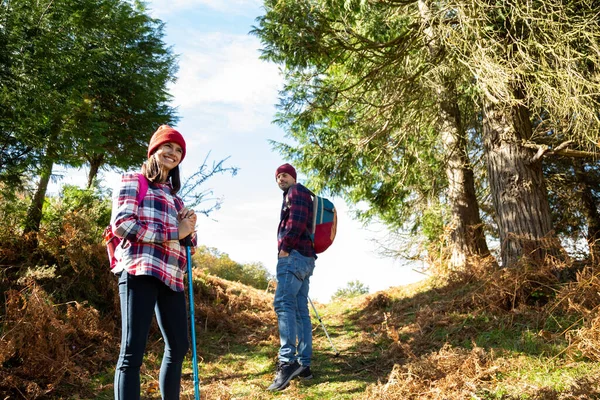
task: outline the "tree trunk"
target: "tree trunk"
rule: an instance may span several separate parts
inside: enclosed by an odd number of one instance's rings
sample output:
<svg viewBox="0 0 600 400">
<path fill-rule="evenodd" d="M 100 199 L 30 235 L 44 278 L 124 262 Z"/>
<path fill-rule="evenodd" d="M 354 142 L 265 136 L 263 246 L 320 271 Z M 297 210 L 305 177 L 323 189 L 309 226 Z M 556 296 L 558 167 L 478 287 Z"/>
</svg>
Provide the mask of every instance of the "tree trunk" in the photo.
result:
<svg viewBox="0 0 600 400">
<path fill-rule="evenodd" d="M 104 155 L 100 154 L 95 154 L 88 158 L 88 160 L 90 164 L 90 170 L 88 176 L 87 189 L 91 188 L 94 180 L 98 173 L 101 165 L 103 164 L 104 160 Z"/>
<path fill-rule="evenodd" d="M 534 150 L 522 146 L 522 142 L 531 137 L 532 129 L 528 110 L 522 106 L 502 109 L 488 99 L 484 99 L 483 111 L 484 135 L 484 149 L 487 162 L 488 176 L 493 203 L 496 209 L 501 245 L 502 267 L 513 267 L 519 262 L 526 260 L 538 265 L 544 262 L 547 255 L 557 256 L 561 247 L 552 230 L 550 208 L 540 159 L 533 163 Z"/>
<path fill-rule="evenodd" d="M 577 181 L 581 189 L 581 197 L 583 205 L 583 212 L 586 218 L 587 226 L 587 233 L 586 238 L 588 243 L 590 254 L 593 260 L 598 260 L 600 255 L 600 214 L 592 192 L 592 186 L 586 173 L 582 161 L 578 160 L 574 160 L 574 170 Z"/>
<path fill-rule="evenodd" d="M 467 152 L 467 144 L 462 127 L 460 112 L 455 98 L 450 100 L 446 94 L 454 92 L 447 85 L 440 93 L 440 128 L 445 152 L 447 156 L 446 173 L 448 180 L 448 199 L 452 214 L 450 241 L 452 250 L 450 260 L 450 267 L 456 269 L 464 268 L 468 263 L 470 258 L 474 256 L 486 257 L 490 254 L 487 244 L 478 205 L 475 188 L 474 175 Z"/>
<path fill-rule="evenodd" d="M 474 177 L 467 151 L 467 144 L 456 92 L 454 83 L 452 78 L 439 78 L 435 89 L 438 97 L 439 113 L 438 126 L 440 131 L 446 157 L 446 174 L 449 182 L 448 195 L 452 218 L 449 226 L 451 230 L 449 241 L 451 250 L 449 265 L 451 269 L 465 269 L 471 257 L 476 256 L 486 257 L 490 254 L 486 241 L 476 195 Z M 442 50 L 430 23 L 431 19 L 429 7 L 423 0 L 419 0 L 418 5 L 421 17 L 426 27 L 424 31 L 430 53 L 433 60 Z"/>
<path fill-rule="evenodd" d="M 43 206 L 48 185 L 52 174 L 53 162 L 50 158 L 46 156 L 40 174 L 40 180 L 31 204 L 27 213 L 24 234 L 27 234 L 33 232 L 38 232 L 41 224 Z"/>
<path fill-rule="evenodd" d="M 50 128 L 50 133 L 46 139 L 46 146 L 45 153 L 41 160 L 40 171 L 40 180 L 30 206 L 28 210 L 25 223 L 24 234 L 35 233 L 39 232 L 41 221 L 43 214 L 43 206 L 54 163 L 56 156 L 54 147 L 60 130 L 60 122 L 55 122 Z M 37 247 L 37 237 L 32 238 L 34 247 Z"/>
</svg>

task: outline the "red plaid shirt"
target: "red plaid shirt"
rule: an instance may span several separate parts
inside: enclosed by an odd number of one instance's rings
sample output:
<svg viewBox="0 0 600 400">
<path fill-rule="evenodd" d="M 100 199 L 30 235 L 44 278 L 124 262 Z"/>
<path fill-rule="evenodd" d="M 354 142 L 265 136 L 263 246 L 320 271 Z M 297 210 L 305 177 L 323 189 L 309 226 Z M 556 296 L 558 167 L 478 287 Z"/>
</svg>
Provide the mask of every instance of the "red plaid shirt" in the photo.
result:
<svg viewBox="0 0 600 400">
<path fill-rule="evenodd" d="M 312 257 L 317 258 L 311 238 L 309 233 L 312 228 L 313 212 L 313 201 L 310 193 L 305 187 L 297 183 L 289 187 L 287 191 L 283 193 L 283 201 L 278 230 L 278 250 L 283 250 L 289 253 L 293 248 L 306 257 Z"/>
<path fill-rule="evenodd" d="M 179 292 L 184 290 L 184 275 L 186 271 L 186 250 L 179 240 L 177 214 L 184 206 L 182 200 L 175 195 L 171 195 L 171 185 L 166 183 L 162 184 L 148 183 L 148 190 L 140 206 L 137 201 L 138 185 L 138 178 L 135 172 L 122 175 L 119 190 L 114 192 L 111 222 L 112 228 L 115 235 L 123 238 L 123 245 L 116 248 L 115 255 L 117 262 L 113 272 L 117 273 L 124 270 L 133 275 L 150 275 L 159 279 L 173 290 Z M 196 245 L 194 236 L 192 245 Z"/>
</svg>

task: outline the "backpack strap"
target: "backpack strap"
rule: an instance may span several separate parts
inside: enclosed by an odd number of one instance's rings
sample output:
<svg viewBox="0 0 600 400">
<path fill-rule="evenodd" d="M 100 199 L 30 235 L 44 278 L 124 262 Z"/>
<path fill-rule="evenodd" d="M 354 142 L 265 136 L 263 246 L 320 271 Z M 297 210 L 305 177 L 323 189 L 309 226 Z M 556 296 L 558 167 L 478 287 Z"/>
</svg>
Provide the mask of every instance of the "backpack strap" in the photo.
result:
<svg viewBox="0 0 600 400">
<path fill-rule="evenodd" d="M 138 175 L 138 196 L 137 194 L 138 208 L 141 204 L 141 203 L 146 195 L 148 190 L 148 182 L 144 175 L 140 173 Z"/>
<path fill-rule="evenodd" d="M 312 242 L 314 247 L 314 234 L 316 227 L 316 221 L 317 211 L 316 213 L 317 198 L 318 196 L 312 191 L 302 184 L 296 183 L 301 186 L 312 196 L 313 204 L 313 209 L 312 228 L 312 232 L 307 225 L 306 231 Z"/>
</svg>

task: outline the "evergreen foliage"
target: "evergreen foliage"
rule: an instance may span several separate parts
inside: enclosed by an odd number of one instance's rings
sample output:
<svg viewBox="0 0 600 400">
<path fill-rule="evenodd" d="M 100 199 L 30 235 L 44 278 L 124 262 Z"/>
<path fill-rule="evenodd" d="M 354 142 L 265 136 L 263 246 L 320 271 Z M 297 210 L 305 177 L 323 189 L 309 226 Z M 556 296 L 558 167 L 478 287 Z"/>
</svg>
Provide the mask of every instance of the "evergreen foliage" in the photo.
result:
<svg viewBox="0 0 600 400">
<path fill-rule="evenodd" d="M 379 218 L 393 230 L 419 234 L 424 248 L 443 248 L 447 233 L 433 238 L 424 218 L 430 209 L 451 211 L 439 213 L 444 232 L 453 232 L 457 216 L 466 199 L 455 196 L 455 175 L 449 168 L 473 170 L 477 199 L 467 207 L 479 207 L 489 236 L 500 238 L 503 265 L 509 266 L 526 259 L 537 263 L 561 253 L 555 234 L 568 232 L 550 223 L 551 214 L 558 216 L 560 209 L 551 210 L 542 163 L 549 165 L 545 172 L 558 169 L 562 175 L 573 175 L 577 163 L 557 161 L 553 156 L 595 158 L 600 129 L 598 110 L 600 23 L 595 2 L 494 2 L 475 0 L 443 2 L 419 0 L 381 2 L 363 1 L 332 2 L 324 0 L 265 0 L 265 12 L 252 32 L 263 41 L 263 58 L 282 64 L 286 80 L 276 119 L 293 143 L 274 143 L 274 147 L 297 163 L 309 176 L 315 189 L 325 188 L 355 204 L 369 204 L 359 215 L 367 219 Z M 579 218 L 594 231 L 586 236 L 591 244 L 597 236 L 597 181 L 592 177 L 586 184 L 590 194 L 570 206 L 569 216 Z M 454 143 L 465 147 L 448 147 L 448 122 L 456 123 Z M 462 165 L 451 158 L 456 151 L 464 153 Z M 552 193 L 567 192 L 559 187 L 549 187 Z M 440 113 L 452 116 L 452 121 L 440 117 Z M 566 233 L 562 240 L 574 240 Z M 532 247 L 545 250 L 532 253 Z"/>
<path fill-rule="evenodd" d="M 43 200 L 54 164 L 78 167 L 88 163 L 90 167 L 89 186 L 101 166 L 124 169 L 141 163 L 144 159 L 149 137 L 159 124 L 177 121 L 174 111 L 168 104 L 170 97 L 166 89 L 167 84 L 173 81 L 176 70 L 175 57 L 163 41 L 163 23 L 147 16 L 141 3 L 131 3 L 119 0 L 86 0 L 43 2 L 26 0 L 17 2 L 2 2 L 0 21 L 0 62 L 6 78 L 0 81 L 0 140 L 0 179 L 17 184 L 27 170 L 41 177 L 26 221 L 26 231 L 37 231 L 41 220 Z"/>
</svg>

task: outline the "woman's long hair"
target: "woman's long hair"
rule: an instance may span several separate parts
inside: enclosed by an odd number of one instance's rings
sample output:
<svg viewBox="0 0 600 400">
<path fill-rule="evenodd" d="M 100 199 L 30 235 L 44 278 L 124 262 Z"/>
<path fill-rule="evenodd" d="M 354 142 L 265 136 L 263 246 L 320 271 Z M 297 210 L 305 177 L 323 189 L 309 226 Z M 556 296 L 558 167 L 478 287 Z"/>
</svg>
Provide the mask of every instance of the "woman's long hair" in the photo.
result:
<svg viewBox="0 0 600 400">
<path fill-rule="evenodd" d="M 172 187 L 171 194 L 175 195 L 181 188 L 180 174 L 179 165 L 172 169 L 166 174 L 164 168 L 163 170 L 154 152 L 143 164 L 141 170 L 142 174 L 145 176 L 147 180 L 153 183 L 162 183 L 170 181 Z"/>
</svg>

